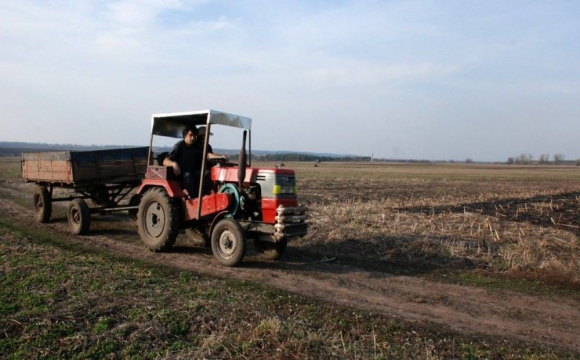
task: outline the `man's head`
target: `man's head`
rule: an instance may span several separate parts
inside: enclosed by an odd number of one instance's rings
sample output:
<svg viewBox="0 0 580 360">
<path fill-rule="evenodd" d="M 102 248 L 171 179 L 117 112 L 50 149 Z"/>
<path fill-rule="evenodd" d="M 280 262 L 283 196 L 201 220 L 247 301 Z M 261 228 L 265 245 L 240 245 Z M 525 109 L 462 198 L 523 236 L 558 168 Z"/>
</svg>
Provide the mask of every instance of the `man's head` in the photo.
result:
<svg viewBox="0 0 580 360">
<path fill-rule="evenodd" d="M 207 130 L 205 126 L 204 126 L 197 128 L 198 138 L 202 141 L 206 140 L 205 139 L 206 134 L 206 130 Z M 210 132 L 209 135 L 213 135 L 214 134 Z"/>
<path fill-rule="evenodd" d="M 182 132 L 183 137 L 184 141 L 188 146 L 192 145 L 196 138 L 197 134 L 197 129 L 194 127 L 186 127 Z"/>
</svg>

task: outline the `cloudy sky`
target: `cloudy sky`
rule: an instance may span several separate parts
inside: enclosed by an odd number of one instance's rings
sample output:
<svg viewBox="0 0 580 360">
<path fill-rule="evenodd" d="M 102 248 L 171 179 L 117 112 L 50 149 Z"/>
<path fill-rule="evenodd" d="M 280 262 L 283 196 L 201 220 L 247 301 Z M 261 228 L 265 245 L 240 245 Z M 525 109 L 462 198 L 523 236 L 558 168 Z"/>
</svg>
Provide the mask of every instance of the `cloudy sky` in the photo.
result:
<svg viewBox="0 0 580 360">
<path fill-rule="evenodd" d="M 580 158 L 580 1 L 217 1 L 187 0 L 55 1 L 1 0 L 0 5 L 0 140 L 55 143 L 148 145 L 151 114 L 213 108 L 253 118 L 252 145 L 254 149 L 341 153 L 389 158 L 502 160 L 524 153 L 533 155 L 563 153 L 567 159 Z M 214 131 L 213 147 L 238 148 L 241 142 L 239 134 Z M 171 138 L 160 143 L 174 143 Z"/>
</svg>

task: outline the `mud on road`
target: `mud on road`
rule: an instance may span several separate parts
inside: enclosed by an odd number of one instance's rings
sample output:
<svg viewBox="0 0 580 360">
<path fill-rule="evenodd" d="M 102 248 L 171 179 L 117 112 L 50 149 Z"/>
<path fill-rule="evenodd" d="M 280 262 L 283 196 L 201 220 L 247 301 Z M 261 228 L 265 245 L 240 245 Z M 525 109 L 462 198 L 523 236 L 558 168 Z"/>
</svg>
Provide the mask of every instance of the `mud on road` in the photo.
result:
<svg viewBox="0 0 580 360">
<path fill-rule="evenodd" d="M 250 252 L 240 267 L 232 269 L 221 266 L 214 259 L 209 250 L 191 247 L 184 236 L 180 236 L 173 250 L 167 253 L 153 253 L 144 248 L 134 225 L 126 215 L 93 216 L 91 230 L 88 236 L 73 237 L 68 232 L 68 225 L 63 209 L 55 208 L 53 219 L 47 224 L 34 223 L 32 211 L 4 198 L 0 202 L 0 212 L 10 217 L 14 221 L 28 228 L 44 229 L 59 235 L 68 242 L 121 255 L 125 257 L 213 276 L 258 282 L 284 290 L 332 303 L 346 305 L 406 321 L 440 325 L 455 331 L 513 338 L 533 343 L 545 344 L 580 352 L 580 303 L 574 299 L 548 298 L 525 295 L 504 291 L 488 291 L 479 288 L 440 283 L 421 278 L 395 275 L 325 262 L 303 261 L 299 250 L 289 245 L 288 254 L 279 262 L 270 262 L 262 260 Z"/>
</svg>

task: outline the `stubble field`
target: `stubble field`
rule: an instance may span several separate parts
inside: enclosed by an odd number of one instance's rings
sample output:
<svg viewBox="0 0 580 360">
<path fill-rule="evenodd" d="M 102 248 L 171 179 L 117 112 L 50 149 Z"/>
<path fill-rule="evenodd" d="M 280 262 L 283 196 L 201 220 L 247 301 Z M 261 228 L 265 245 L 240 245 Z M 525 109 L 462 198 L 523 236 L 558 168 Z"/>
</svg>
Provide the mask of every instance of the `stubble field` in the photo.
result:
<svg viewBox="0 0 580 360">
<path fill-rule="evenodd" d="M 576 167 L 528 167 L 493 165 L 433 165 L 334 163 L 287 163 L 297 174 L 300 201 L 309 207 L 309 235 L 292 243 L 281 262 L 266 262 L 251 253 L 241 267 L 233 270 L 217 266 L 207 251 L 191 248 L 183 235 L 178 239 L 176 250 L 166 254 L 153 254 L 143 250 L 135 228 L 124 213 L 94 218 L 89 236 L 73 237 L 67 234 L 65 207 L 56 208 L 50 224 L 34 225 L 29 207 L 32 186 L 21 183 L 18 159 L 0 159 L 0 228 L 3 289 L 1 295 L 0 350 L 8 358 L 71 358 L 75 357 L 142 358 L 521 358 L 574 358 L 580 354 L 580 217 L 580 170 Z"/>
<path fill-rule="evenodd" d="M 472 274 L 488 274 L 494 277 L 535 279 L 545 283 L 576 289 L 580 289 L 580 259 L 579 255 L 580 215 L 580 169 L 576 167 L 560 167 L 469 165 L 437 165 L 329 164 L 319 166 L 292 164 L 299 173 L 300 197 L 310 207 L 311 234 L 296 245 L 312 248 L 331 257 L 341 258 L 348 254 L 349 261 L 375 269 L 409 273 L 461 271 L 461 275 Z"/>
</svg>

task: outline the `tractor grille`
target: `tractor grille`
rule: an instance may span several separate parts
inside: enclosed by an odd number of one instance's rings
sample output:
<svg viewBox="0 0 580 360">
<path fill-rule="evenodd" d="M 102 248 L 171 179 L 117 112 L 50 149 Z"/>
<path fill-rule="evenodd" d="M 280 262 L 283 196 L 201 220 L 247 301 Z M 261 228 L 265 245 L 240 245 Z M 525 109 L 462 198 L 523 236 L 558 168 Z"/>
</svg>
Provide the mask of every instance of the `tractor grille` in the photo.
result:
<svg viewBox="0 0 580 360">
<path fill-rule="evenodd" d="M 275 218 L 276 222 L 274 226 L 276 230 L 276 235 L 279 237 L 304 236 L 307 232 L 306 215 L 306 207 L 301 206 L 291 207 L 285 207 L 281 205 L 276 209 L 277 215 Z"/>
</svg>

